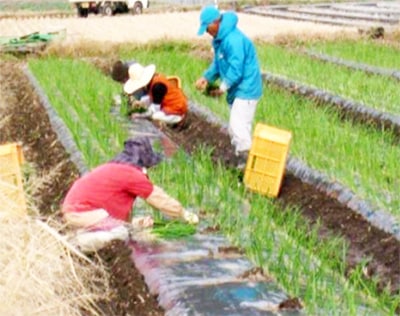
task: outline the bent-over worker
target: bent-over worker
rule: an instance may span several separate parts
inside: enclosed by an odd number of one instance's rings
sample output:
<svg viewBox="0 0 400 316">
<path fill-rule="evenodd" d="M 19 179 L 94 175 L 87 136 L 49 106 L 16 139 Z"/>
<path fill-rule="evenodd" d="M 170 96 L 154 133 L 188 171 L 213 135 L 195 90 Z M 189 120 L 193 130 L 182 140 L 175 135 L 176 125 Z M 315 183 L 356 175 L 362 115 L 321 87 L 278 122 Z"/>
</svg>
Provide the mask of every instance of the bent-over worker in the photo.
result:
<svg viewBox="0 0 400 316">
<path fill-rule="evenodd" d="M 147 109 L 146 113 L 136 114 L 132 116 L 137 118 L 146 117 L 173 125 L 178 124 L 183 122 L 188 110 L 188 100 L 181 88 L 171 83 L 165 75 L 155 72 L 156 68 L 153 63 L 145 67 L 136 62 L 129 67 L 129 80 L 124 83 L 124 91 L 129 95 L 136 93 L 138 90 L 143 89 L 147 95 L 141 98 L 138 103 L 148 108 Z"/>
<path fill-rule="evenodd" d="M 77 243 L 83 251 L 100 249 L 105 243 L 115 239 L 125 240 L 129 235 L 129 221 L 133 206 L 137 197 L 143 198 L 146 202 L 166 215 L 173 218 L 181 218 L 190 224 L 198 224 L 198 215 L 184 209 L 180 202 L 170 196 L 160 187 L 152 183 L 147 174 L 146 169 L 158 164 L 162 157 L 153 151 L 149 138 L 145 137 L 138 137 L 125 141 L 124 150 L 110 161 L 99 166 L 75 181 L 65 197 L 62 207 L 62 212 L 67 225 L 78 230 Z M 143 220 L 138 224 L 143 227 L 152 226 L 153 222 L 151 217 L 141 219 Z"/>
</svg>

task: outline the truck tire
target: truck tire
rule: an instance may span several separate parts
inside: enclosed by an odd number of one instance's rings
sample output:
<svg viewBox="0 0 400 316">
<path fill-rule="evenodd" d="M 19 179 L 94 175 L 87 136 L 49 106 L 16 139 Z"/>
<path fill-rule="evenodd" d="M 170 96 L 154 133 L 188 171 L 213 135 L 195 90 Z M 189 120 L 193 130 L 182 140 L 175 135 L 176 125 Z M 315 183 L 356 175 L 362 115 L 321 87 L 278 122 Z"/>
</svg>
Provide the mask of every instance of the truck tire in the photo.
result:
<svg viewBox="0 0 400 316">
<path fill-rule="evenodd" d="M 82 17 L 84 18 L 88 17 L 89 10 L 87 8 L 83 8 L 79 6 L 77 8 L 77 13 L 78 17 Z"/>
<path fill-rule="evenodd" d="M 112 4 L 107 3 L 101 8 L 101 12 L 103 16 L 112 16 L 114 13 L 113 9 L 111 5 Z"/>
<path fill-rule="evenodd" d="M 117 7 L 117 12 L 120 13 L 125 13 L 129 12 L 129 9 L 126 3 L 120 3 Z"/>
<path fill-rule="evenodd" d="M 143 13 L 143 6 L 141 2 L 140 1 L 136 1 L 131 9 L 132 10 L 130 10 L 133 15 L 138 15 Z"/>
</svg>

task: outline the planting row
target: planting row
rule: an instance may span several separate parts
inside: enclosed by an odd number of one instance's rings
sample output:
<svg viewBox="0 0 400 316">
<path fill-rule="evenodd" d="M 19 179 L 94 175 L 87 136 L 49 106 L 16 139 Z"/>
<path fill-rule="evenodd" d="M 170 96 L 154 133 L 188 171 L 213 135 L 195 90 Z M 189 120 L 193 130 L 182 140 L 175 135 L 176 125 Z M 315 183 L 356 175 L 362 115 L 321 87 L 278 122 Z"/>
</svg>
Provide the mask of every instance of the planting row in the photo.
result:
<svg viewBox="0 0 400 316">
<path fill-rule="evenodd" d="M 355 26 L 361 28 L 371 27 L 372 28 L 380 28 L 394 26 L 399 22 L 398 14 L 399 10 L 399 6 L 396 2 L 388 1 L 380 1 L 376 3 L 365 3 L 361 2 L 347 3 L 321 3 L 323 4 L 290 5 L 254 6 L 250 6 L 244 9 L 245 12 L 264 16 L 277 17 L 285 19 L 290 19 L 337 25 L 342 25 Z M 383 35 L 378 31 L 373 36 L 378 37 Z"/>
<path fill-rule="evenodd" d="M 395 135 L 389 132 L 378 132 L 370 126 L 354 124 L 350 121 L 344 121 L 339 113 L 333 109 L 316 106 L 314 102 L 283 91 L 267 84 L 256 113 L 256 121 L 276 126 L 293 132 L 294 138 L 290 151 L 291 155 L 306 162 L 309 166 L 324 173 L 330 178 L 344 184 L 352 190 L 361 198 L 370 202 L 374 208 L 384 210 L 399 219 L 400 202 L 395 188 L 400 184 L 397 176 L 399 171 L 397 162 L 400 152 Z M 126 59 L 135 58 L 143 63 L 155 63 L 160 71 L 169 74 L 179 74 L 182 79 L 184 89 L 196 103 L 207 105 L 217 116 L 224 120 L 228 119 L 228 109 L 224 99 L 211 99 L 196 91 L 193 82 L 207 65 L 207 61 L 198 56 L 205 56 L 203 51 L 190 50 L 190 46 L 165 44 L 157 47 L 157 49 L 143 48 L 122 53 Z M 334 81 L 337 73 L 342 86 L 357 95 L 361 95 L 358 81 L 347 81 L 347 77 L 342 77 L 337 66 L 332 71 L 329 78 L 321 81 Z M 282 48 L 271 49 L 268 45 L 264 52 L 270 51 L 266 57 L 261 54 L 261 62 L 263 70 L 267 59 L 282 63 L 288 67 L 292 66 L 282 56 Z M 399 89 L 394 92 L 400 101 Z M 383 93 L 384 85 L 379 92 Z M 164 58 L 168 53 L 168 60 Z M 367 75 L 364 80 L 369 80 Z M 379 97 L 377 92 L 375 98 Z"/>
<path fill-rule="evenodd" d="M 400 136 L 400 116 L 389 114 L 367 106 L 361 103 L 355 102 L 322 90 L 302 84 L 296 81 L 291 80 L 269 73 L 264 73 L 263 76 L 266 82 L 271 83 L 291 92 L 312 100 L 316 104 L 321 105 L 326 107 L 329 106 L 336 108 L 341 115 L 341 116 L 353 121 L 355 123 L 360 123 L 369 125 L 375 127 L 379 130 L 388 131 L 392 131 L 395 136 Z"/>
<path fill-rule="evenodd" d="M 349 61 L 323 54 L 312 51 L 305 51 L 303 52 L 313 58 L 328 62 L 334 63 L 342 66 L 367 72 L 367 73 L 380 75 L 392 77 L 397 80 L 400 80 L 400 71 L 396 69 L 387 69 L 360 63 L 356 62 Z"/>
<path fill-rule="evenodd" d="M 400 62 L 398 55 L 400 52 L 400 48 L 398 40 L 396 41 L 397 45 L 390 45 L 390 42 L 382 41 L 379 42 L 371 40 L 337 40 L 333 41 L 322 41 L 306 43 L 300 47 L 326 55 L 344 60 L 352 61 L 379 68 L 392 69 L 399 71 L 400 69 Z"/>
<path fill-rule="evenodd" d="M 40 85 L 47 91 L 53 91 L 48 97 L 50 102 L 54 107 L 58 114 L 71 130 L 75 131 L 74 139 L 78 147 L 82 152 L 89 167 L 93 167 L 105 161 L 120 148 L 120 144 L 126 139 L 127 132 L 121 128 L 119 123 L 110 119 L 109 114 L 109 107 L 105 108 L 104 104 L 109 104 L 113 96 L 119 92 L 120 86 L 106 78 L 100 73 L 93 72 L 92 67 L 86 63 L 72 60 L 47 59 L 45 65 L 41 62 L 37 61 L 32 61 L 29 66 L 36 76 L 40 78 Z M 109 138 L 110 133 L 114 136 Z"/>
<path fill-rule="evenodd" d="M 328 63 L 323 62 L 284 48 L 273 45 L 260 47 L 259 52 L 263 70 L 284 76 L 338 95 L 344 98 L 355 101 L 376 109 L 396 115 L 400 115 L 400 91 L 398 81 L 391 78 L 385 77 L 378 75 L 370 75 L 362 71 L 356 71 Z"/>
<path fill-rule="evenodd" d="M 252 196 L 249 216 L 244 215 L 243 203 L 238 203 L 237 195 L 245 199 L 246 193 L 241 186 L 232 186 L 237 176 L 214 166 L 207 152 L 196 155 L 189 161 L 186 154 L 178 155 L 163 164 L 152 172 L 151 176 L 160 183 L 175 183 L 171 188 L 171 193 L 179 198 L 184 204 L 203 209 L 212 220 L 251 254 L 257 264 L 266 268 L 289 293 L 303 298 L 307 307 L 307 311 L 312 314 L 328 314 L 334 310 L 339 314 L 360 315 L 392 313 L 396 307 L 396 299 L 385 293 L 375 295 L 372 284 L 367 285 L 362 281 L 363 267 L 354 270 L 349 279 L 345 278 L 345 269 L 343 262 L 346 247 L 342 240 L 336 239 L 321 243 L 315 230 L 310 232 L 309 228 L 293 210 L 283 212 L 274 202 L 258 196 Z M 126 132 L 109 113 L 112 101 L 112 94 L 120 92 L 121 88 L 94 68 L 89 66 L 80 67 L 82 63 L 72 60 L 47 59 L 30 61 L 30 68 L 37 78 L 57 112 L 65 121 L 86 161 L 87 165 L 91 166 L 110 158 L 122 142 L 121 137 Z M 308 139 L 306 130 L 302 138 L 299 130 L 313 127 L 300 117 L 311 110 L 312 103 L 266 87 L 267 96 L 262 100 L 256 120 L 287 128 L 283 123 L 291 124 L 281 120 L 289 114 L 300 126 L 294 122 L 296 142 L 292 146 L 299 153 L 308 148 L 308 144 L 312 144 L 311 152 L 321 157 L 324 150 L 316 148 L 311 141 L 319 134 L 319 124 L 315 127 L 312 139 Z M 187 61 L 194 58 L 187 53 L 179 53 L 173 49 L 174 45 L 166 45 L 163 50 L 142 50 L 131 51 L 127 58 L 134 56 L 143 63 L 156 62 L 160 71 L 181 76 L 185 91 L 194 99 L 203 104 L 207 104 L 205 96 L 194 93 L 191 83 L 204 65 L 204 61 L 194 64 Z M 223 100 L 212 100 L 211 109 L 218 109 L 221 117 L 227 117 L 226 105 L 222 105 Z M 74 118 L 69 118 L 69 112 L 79 113 L 80 124 L 74 124 Z M 280 107 L 288 103 L 285 113 L 275 113 L 274 104 Z M 329 122 L 333 113 L 322 113 L 322 120 Z M 357 136 L 366 133 L 368 140 L 376 131 L 356 132 Z M 98 136 L 93 125 L 104 129 L 104 133 Z M 343 124 L 337 116 L 331 124 Z M 60 85 L 51 85 L 49 77 Z M 92 143 L 94 147 L 88 148 L 86 143 Z M 79 76 L 87 79 L 78 81 Z M 307 139 L 310 143 L 300 144 Z M 182 64 L 186 66 L 177 69 Z M 108 145 L 102 145 L 103 140 Z M 100 80 L 101 86 L 96 85 Z M 384 143 L 385 139 L 378 138 Z M 346 135 L 348 131 L 339 135 Z M 178 168 L 185 164 L 185 168 Z M 337 133 L 341 133 L 339 127 Z"/>
</svg>

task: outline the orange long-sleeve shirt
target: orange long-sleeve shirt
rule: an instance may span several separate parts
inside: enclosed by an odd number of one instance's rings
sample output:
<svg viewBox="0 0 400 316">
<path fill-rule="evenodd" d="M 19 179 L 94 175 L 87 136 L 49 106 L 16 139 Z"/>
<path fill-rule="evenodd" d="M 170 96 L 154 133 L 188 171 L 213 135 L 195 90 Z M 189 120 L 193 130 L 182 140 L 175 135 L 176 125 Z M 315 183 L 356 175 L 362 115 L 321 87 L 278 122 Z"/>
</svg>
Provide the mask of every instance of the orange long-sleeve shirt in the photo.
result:
<svg viewBox="0 0 400 316">
<path fill-rule="evenodd" d="M 174 115 L 185 115 L 188 110 L 188 102 L 187 98 L 181 89 L 173 85 L 164 75 L 160 74 L 155 74 L 152 79 L 150 85 L 150 96 L 153 101 L 158 101 L 159 98 L 155 95 L 154 86 L 158 84 L 162 84 L 166 86 L 167 90 L 165 94 L 161 99 L 161 110 L 167 114 Z"/>
</svg>

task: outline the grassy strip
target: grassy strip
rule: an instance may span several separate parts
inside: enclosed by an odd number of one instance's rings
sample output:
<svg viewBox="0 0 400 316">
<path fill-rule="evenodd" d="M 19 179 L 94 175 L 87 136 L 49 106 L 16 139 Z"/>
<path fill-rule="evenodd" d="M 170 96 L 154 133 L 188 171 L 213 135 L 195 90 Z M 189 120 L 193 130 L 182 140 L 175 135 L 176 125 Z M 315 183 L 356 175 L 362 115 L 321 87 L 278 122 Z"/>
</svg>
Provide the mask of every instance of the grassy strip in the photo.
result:
<svg viewBox="0 0 400 316">
<path fill-rule="evenodd" d="M 341 96 L 345 98 L 365 104 L 378 110 L 391 113 L 396 115 L 400 115 L 400 91 L 398 82 L 389 78 L 376 75 L 369 75 L 361 71 L 356 71 L 328 63 L 322 62 L 275 45 L 264 45 L 259 47 L 259 55 L 261 62 L 262 68 L 270 72 L 283 75 L 293 80 L 301 81 L 304 84 L 311 85 Z"/>
<path fill-rule="evenodd" d="M 311 102 L 299 97 L 266 86 L 256 114 L 256 121 L 284 128 L 292 131 L 294 135 L 294 140 L 291 146 L 291 154 L 304 161 L 311 167 L 326 173 L 333 180 L 337 180 L 347 186 L 362 198 L 368 200 L 376 207 L 391 213 L 400 220 L 400 200 L 396 189 L 400 184 L 398 177 L 399 169 L 397 161 L 400 156 L 400 146 L 392 146 L 395 142 L 394 136 L 388 133 L 377 133 L 374 129 L 342 121 L 334 110 L 317 107 Z M 184 90 L 191 99 L 210 108 L 215 114 L 226 121 L 230 112 L 224 99 L 215 99 L 207 97 L 195 90 L 194 82 L 206 67 L 207 61 L 195 59 L 187 46 L 178 44 L 174 45 L 168 43 L 164 45 L 160 45 L 153 49 L 145 47 L 139 50 L 130 50 L 130 59 L 133 55 L 139 61 L 145 64 L 154 62 L 157 66 L 159 71 L 169 74 L 176 74 L 181 77 Z M 341 84 L 346 85 L 346 81 Z"/>
<path fill-rule="evenodd" d="M 315 51 L 348 60 L 356 61 L 374 66 L 400 70 L 400 61 L 398 57 L 400 53 L 400 49 L 382 44 L 382 43 L 371 40 L 358 41 L 350 40 L 345 40 L 341 41 L 337 40 L 335 41 L 313 42 L 304 44 L 304 46 Z"/>
<path fill-rule="evenodd" d="M 120 149 L 123 142 L 128 134 L 110 114 L 112 96 L 120 91 L 120 86 L 105 76 L 93 66 L 86 63 L 68 59 L 47 58 L 42 60 L 31 60 L 29 64 L 30 69 L 45 90 L 52 105 L 65 122 L 70 130 L 78 147 L 91 167 L 95 166 L 107 160 Z"/>
</svg>

